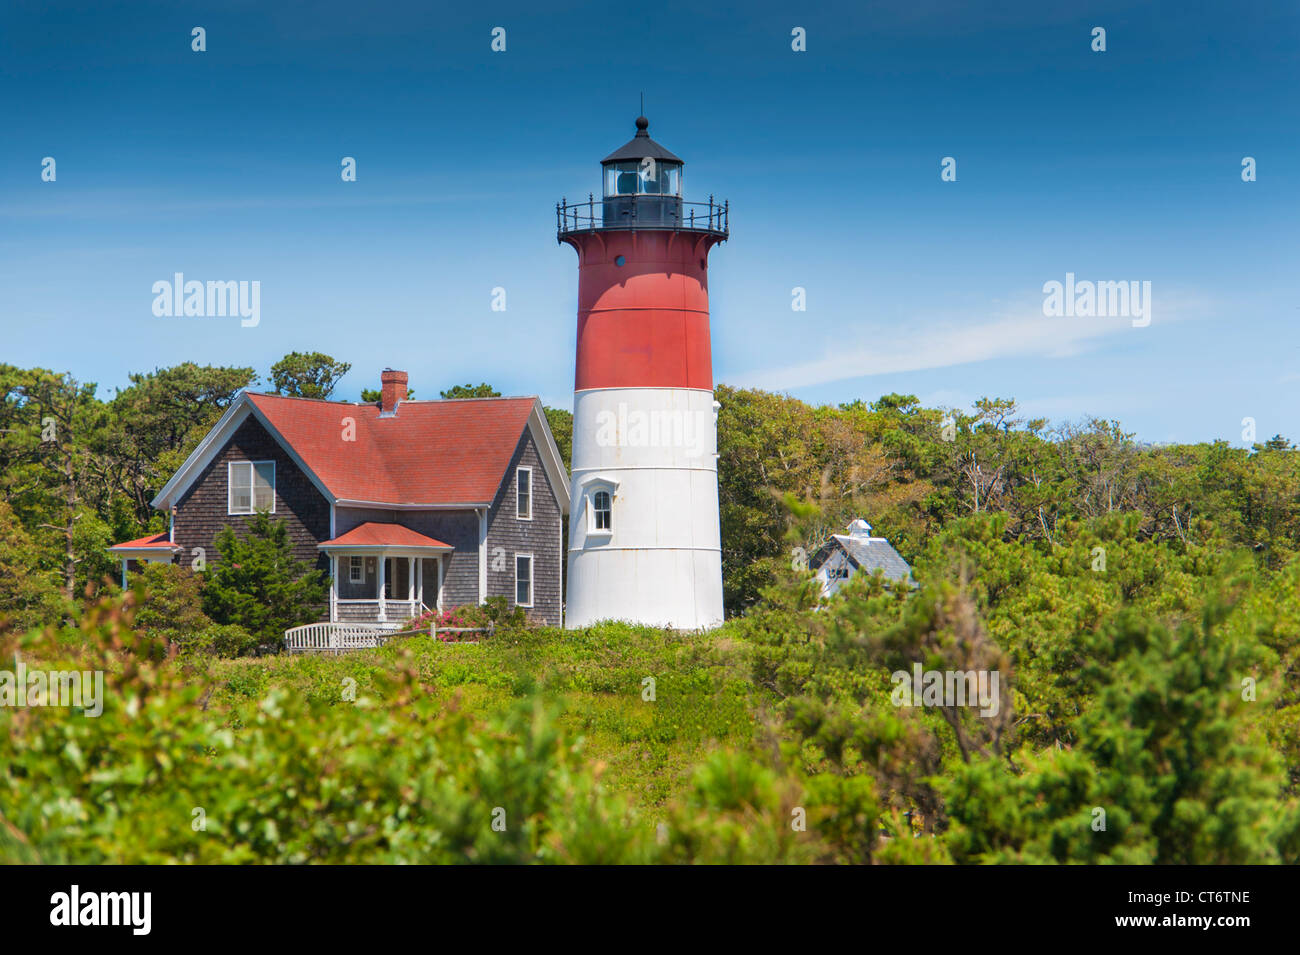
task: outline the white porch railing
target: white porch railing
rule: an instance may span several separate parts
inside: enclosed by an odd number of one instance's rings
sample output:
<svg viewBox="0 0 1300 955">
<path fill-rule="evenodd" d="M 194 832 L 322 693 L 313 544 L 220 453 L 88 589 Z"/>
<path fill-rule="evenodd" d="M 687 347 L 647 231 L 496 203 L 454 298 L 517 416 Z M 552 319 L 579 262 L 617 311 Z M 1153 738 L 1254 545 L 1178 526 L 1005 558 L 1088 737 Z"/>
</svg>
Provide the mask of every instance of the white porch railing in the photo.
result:
<svg viewBox="0 0 1300 955">
<path fill-rule="evenodd" d="M 383 645 L 394 632 L 394 627 L 374 624 L 340 623 L 322 622 L 295 627 L 285 632 L 285 643 L 289 652 L 308 652 L 341 653 L 349 650 L 373 648 Z"/>
<path fill-rule="evenodd" d="M 339 622 L 378 622 L 380 601 L 375 599 L 335 599 L 335 616 Z M 389 598 L 383 601 L 386 623 L 394 625 L 400 624 L 428 610 L 420 601 L 398 600 Z"/>
</svg>

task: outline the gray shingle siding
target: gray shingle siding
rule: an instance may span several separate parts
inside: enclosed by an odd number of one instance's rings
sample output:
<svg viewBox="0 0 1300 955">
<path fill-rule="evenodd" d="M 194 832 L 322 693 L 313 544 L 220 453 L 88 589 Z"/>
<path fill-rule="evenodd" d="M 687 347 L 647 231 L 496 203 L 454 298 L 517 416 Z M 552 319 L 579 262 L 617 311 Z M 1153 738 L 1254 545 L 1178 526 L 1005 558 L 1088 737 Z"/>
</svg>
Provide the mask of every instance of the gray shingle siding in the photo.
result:
<svg viewBox="0 0 1300 955">
<path fill-rule="evenodd" d="M 197 548 L 203 548 L 208 566 L 214 566 L 222 560 L 215 546 L 215 538 L 223 528 L 229 526 L 241 537 L 246 536 L 252 515 L 228 515 L 228 466 L 232 461 L 275 461 L 275 505 L 272 519 L 286 521 L 295 557 L 325 571 L 328 562 L 315 546 L 329 536 L 329 502 L 256 419 L 250 417 L 238 427 L 222 449 L 177 502 L 172 540 L 184 549 L 177 561 L 189 567 Z"/>
<path fill-rule="evenodd" d="M 527 553 L 533 554 L 533 607 L 524 611 L 531 621 L 558 627 L 561 621 L 562 523 L 560 506 L 555 490 L 551 485 L 530 431 L 525 429 L 511 462 L 506 478 L 489 512 L 488 545 L 488 595 L 506 595 L 511 606 L 515 605 L 515 554 Z M 516 517 L 517 474 L 520 466 L 532 468 L 532 520 L 521 520 Z"/>
</svg>

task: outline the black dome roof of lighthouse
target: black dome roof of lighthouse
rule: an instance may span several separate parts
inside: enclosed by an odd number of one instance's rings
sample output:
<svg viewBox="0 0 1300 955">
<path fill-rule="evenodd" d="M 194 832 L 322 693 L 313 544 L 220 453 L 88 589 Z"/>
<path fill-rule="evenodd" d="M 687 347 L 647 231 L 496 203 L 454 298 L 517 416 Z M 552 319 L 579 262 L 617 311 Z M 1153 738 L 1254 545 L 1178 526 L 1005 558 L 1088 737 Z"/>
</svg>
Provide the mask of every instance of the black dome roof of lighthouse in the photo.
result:
<svg viewBox="0 0 1300 955">
<path fill-rule="evenodd" d="M 637 134 L 631 140 L 602 160 L 601 165 L 618 162 L 640 161 L 645 158 L 670 162 L 683 163 L 685 162 L 666 148 L 649 137 L 647 131 L 649 120 L 642 116 L 636 119 Z"/>
</svg>

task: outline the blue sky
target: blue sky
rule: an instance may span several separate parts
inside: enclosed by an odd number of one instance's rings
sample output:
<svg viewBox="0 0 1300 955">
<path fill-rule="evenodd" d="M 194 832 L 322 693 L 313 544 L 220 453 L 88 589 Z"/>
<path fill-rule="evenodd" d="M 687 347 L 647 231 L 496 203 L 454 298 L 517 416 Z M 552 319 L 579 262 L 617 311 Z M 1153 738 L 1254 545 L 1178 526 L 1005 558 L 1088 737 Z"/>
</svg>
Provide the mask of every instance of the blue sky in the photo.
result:
<svg viewBox="0 0 1300 955">
<path fill-rule="evenodd" d="M 1241 418 L 1300 441 L 1300 184 L 1300 5 L 1282 2 L 766 4 L 489 4 L 449 9 L 428 3 L 19 2 L 0 9 L 0 361 L 66 370 L 111 394 L 132 372 L 188 361 L 268 367 L 289 350 L 322 350 L 354 365 L 337 396 L 353 398 L 387 366 L 407 369 L 419 397 L 468 380 L 571 407 L 577 274 L 574 252 L 554 241 L 554 202 L 599 190 L 599 159 L 630 137 L 643 91 L 652 136 L 686 159 L 687 198 L 726 197 L 732 204 L 732 239 L 711 255 L 715 379 L 831 403 L 904 391 L 932 405 L 965 407 L 982 395 L 1018 398 L 1027 413 L 1064 421 L 1091 415 L 1117 419 L 1146 441 L 1241 439 Z M 178 271 L 188 279 L 261 281 L 261 322 L 154 317 L 152 285 Z M 1127 319 L 1043 316 L 1043 283 L 1077 279 L 1152 282 L 1152 323 L 1140 329 Z M 341 157 L 357 158 L 358 181 L 340 181 Z M 207 29 L 207 52 L 190 51 L 191 27 Z M 1242 157 L 1256 158 L 1258 181 L 1241 182 Z M 1090 50 L 1093 26 L 1107 29 L 1107 52 Z M 943 156 L 957 159 L 957 181 L 940 181 Z M 40 181 L 44 156 L 57 159 L 57 182 Z M 807 30 L 807 52 L 790 50 L 793 27 Z M 490 51 L 494 26 L 506 28 L 506 52 Z M 807 311 L 791 311 L 793 287 L 806 288 Z M 492 288 L 506 289 L 506 312 L 491 311 Z"/>
</svg>

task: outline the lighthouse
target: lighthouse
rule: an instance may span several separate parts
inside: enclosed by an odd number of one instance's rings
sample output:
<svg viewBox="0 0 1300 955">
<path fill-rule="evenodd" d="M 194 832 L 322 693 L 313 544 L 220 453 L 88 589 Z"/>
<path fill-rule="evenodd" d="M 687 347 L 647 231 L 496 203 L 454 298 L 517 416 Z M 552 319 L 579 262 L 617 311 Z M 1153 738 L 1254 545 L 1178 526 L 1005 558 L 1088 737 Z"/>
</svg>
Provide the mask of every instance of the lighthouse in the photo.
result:
<svg viewBox="0 0 1300 955">
<path fill-rule="evenodd" d="M 716 404 L 713 397 L 707 275 L 709 251 L 729 236 L 729 208 L 726 202 L 688 202 L 683 199 L 683 160 L 648 136 L 648 119 L 639 116 L 634 138 L 602 160 L 602 196 L 574 204 L 565 200 L 557 205 L 557 238 L 577 252 L 579 275 L 566 623 L 572 629 L 603 620 L 619 620 L 683 630 L 710 628 L 723 622 L 723 602 L 717 472 Z"/>
</svg>

